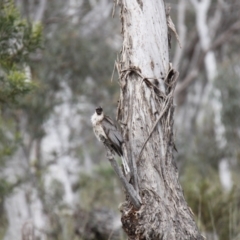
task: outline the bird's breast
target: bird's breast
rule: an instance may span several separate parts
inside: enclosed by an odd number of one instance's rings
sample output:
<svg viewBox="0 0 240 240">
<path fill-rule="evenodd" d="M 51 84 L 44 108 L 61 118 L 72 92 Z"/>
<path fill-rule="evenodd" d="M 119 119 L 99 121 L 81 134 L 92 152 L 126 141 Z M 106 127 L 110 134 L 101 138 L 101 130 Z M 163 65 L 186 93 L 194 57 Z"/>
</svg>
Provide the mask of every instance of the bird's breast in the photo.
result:
<svg viewBox="0 0 240 240">
<path fill-rule="evenodd" d="M 94 132 L 98 140 L 101 141 L 100 135 L 101 137 L 101 135 L 107 139 L 107 137 L 103 128 L 101 124 L 99 122 L 97 125 L 96 123 L 93 127 Z"/>
</svg>

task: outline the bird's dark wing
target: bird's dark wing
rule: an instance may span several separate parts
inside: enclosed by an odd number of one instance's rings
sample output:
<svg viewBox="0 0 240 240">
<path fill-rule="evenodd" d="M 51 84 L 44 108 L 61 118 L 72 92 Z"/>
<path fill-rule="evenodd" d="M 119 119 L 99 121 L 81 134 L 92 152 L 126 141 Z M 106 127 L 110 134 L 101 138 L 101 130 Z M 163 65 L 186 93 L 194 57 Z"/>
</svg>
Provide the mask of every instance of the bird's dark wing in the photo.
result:
<svg viewBox="0 0 240 240">
<path fill-rule="evenodd" d="M 113 149 L 118 155 L 122 155 L 122 151 L 121 146 L 123 142 L 122 136 L 120 132 L 117 128 L 113 121 L 108 117 L 106 115 L 102 121 L 102 126 L 106 135 L 111 143 Z"/>
<path fill-rule="evenodd" d="M 120 131 L 119 131 L 114 123 L 111 118 L 110 118 L 106 116 L 105 116 L 103 120 L 103 125 L 105 125 L 104 127 L 103 127 L 106 134 L 108 134 L 106 131 L 106 129 L 110 130 L 111 130 L 109 134 L 114 134 L 113 135 L 115 136 L 115 139 L 116 137 L 121 144 L 123 141 L 123 139 Z M 105 127 L 106 125 L 106 128 Z"/>
</svg>

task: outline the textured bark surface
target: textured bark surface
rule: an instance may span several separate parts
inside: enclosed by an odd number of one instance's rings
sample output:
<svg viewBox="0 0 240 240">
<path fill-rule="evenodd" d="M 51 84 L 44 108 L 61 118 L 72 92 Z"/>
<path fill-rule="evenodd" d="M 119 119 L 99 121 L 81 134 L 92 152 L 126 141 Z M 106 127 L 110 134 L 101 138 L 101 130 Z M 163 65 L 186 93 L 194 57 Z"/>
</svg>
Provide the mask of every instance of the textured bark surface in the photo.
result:
<svg viewBox="0 0 240 240">
<path fill-rule="evenodd" d="M 165 239 L 169 240 L 174 239 L 178 240 L 183 239 L 203 239 L 196 226 L 192 214 L 185 201 L 182 190 L 178 180 L 178 173 L 173 157 L 174 142 L 173 137 L 173 94 L 176 82 L 176 72 L 169 63 L 166 16 L 165 13 L 165 7 L 163 1 L 155 0 L 142 1 L 140 0 L 132 0 L 120 2 L 123 39 L 123 47 L 120 61 L 117 65 L 120 78 L 121 94 L 118 109 L 118 120 L 121 125 L 132 172 L 137 175 L 137 179 L 132 176 L 131 182 L 135 188 L 139 193 L 143 203 L 139 210 L 134 209 L 129 201 L 122 206 L 122 221 L 124 230 L 127 232 L 129 239 Z M 162 116 L 151 135 L 144 148 L 143 147 L 144 143 L 149 136 L 156 121 L 161 114 Z"/>
</svg>

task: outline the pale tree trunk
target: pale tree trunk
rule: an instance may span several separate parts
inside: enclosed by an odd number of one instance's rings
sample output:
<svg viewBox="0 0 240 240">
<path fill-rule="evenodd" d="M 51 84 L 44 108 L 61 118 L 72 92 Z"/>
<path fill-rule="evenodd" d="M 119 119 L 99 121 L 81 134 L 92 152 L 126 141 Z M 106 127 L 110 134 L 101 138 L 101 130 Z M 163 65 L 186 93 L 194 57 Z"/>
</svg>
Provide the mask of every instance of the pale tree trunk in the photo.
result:
<svg viewBox="0 0 240 240">
<path fill-rule="evenodd" d="M 177 169 L 173 157 L 174 144 L 173 135 L 173 93 L 178 73 L 169 64 L 166 16 L 164 2 L 160 0 L 150 0 L 146 1 L 136 0 L 124 0 L 120 2 L 123 38 L 123 47 L 120 61 L 117 65 L 120 78 L 121 94 L 118 109 L 118 120 L 121 125 L 131 169 L 133 174 L 130 181 L 140 196 L 142 203 L 140 209 L 135 209 L 128 200 L 122 207 L 122 222 L 129 239 L 164 239 L 168 240 L 175 239 L 203 239 L 197 228 L 191 212 L 184 198 L 182 189 L 179 183 Z M 133 175 L 137 174 L 137 180 Z M 158 123 L 154 129 L 155 122 Z M 144 147 L 147 138 L 148 140 Z"/>
<path fill-rule="evenodd" d="M 225 149 L 227 142 L 225 132 L 225 127 L 221 119 L 222 104 L 221 99 L 221 92 L 214 86 L 214 82 L 217 77 L 218 73 L 217 68 L 217 61 L 214 52 L 210 50 L 212 40 L 216 31 L 216 25 L 220 22 L 221 16 L 220 10 L 216 12 L 210 23 L 208 25 L 207 18 L 207 14 L 209 10 L 211 4 L 211 0 L 202 0 L 204 1 L 191 0 L 195 10 L 196 14 L 196 21 L 197 31 L 199 36 L 201 49 L 206 52 L 204 60 L 204 65 L 206 70 L 208 82 L 203 95 L 202 100 L 202 104 L 201 109 L 198 115 L 198 123 L 200 127 L 204 125 L 205 111 L 205 106 L 211 105 L 212 110 L 214 114 L 214 124 L 215 138 L 218 145 L 219 150 Z M 226 191 L 230 191 L 232 187 L 232 182 L 231 171 L 229 165 L 229 161 L 226 157 L 219 160 L 219 177 L 223 187 Z"/>
</svg>

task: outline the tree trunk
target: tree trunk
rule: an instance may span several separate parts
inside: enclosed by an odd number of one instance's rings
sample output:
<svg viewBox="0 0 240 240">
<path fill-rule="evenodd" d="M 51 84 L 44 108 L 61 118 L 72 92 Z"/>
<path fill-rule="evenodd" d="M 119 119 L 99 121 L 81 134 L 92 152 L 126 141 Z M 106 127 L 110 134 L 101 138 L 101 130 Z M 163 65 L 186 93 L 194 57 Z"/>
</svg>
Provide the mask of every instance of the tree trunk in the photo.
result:
<svg viewBox="0 0 240 240">
<path fill-rule="evenodd" d="M 123 47 L 120 61 L 118 65 L 121 91 L 117 118 L 121 125 L 132 173 L 131 182 L 141 198 L 143 204 L 139 210 L 133 208 L 127 197 L 127 203 L 122 208 L 122 221 L 123 227 L 130 239 L 177 239 L 203 239 L 197 228 L 191 212 L 184 198 L 182 189 L 178 180 L 178 173 L 173 157 L 174 144 L 173 135 L 173 92 L 176 84 L 177 72 L 169 65 L 168 44 L 168 33 L 164 2 L 160 0 L 126 0 L 120 2 L 123 39 Z"/>
</svg>

